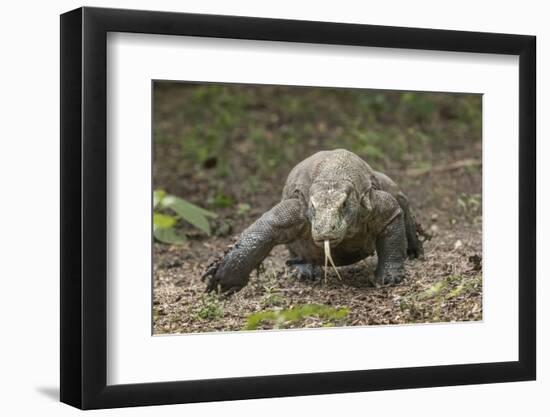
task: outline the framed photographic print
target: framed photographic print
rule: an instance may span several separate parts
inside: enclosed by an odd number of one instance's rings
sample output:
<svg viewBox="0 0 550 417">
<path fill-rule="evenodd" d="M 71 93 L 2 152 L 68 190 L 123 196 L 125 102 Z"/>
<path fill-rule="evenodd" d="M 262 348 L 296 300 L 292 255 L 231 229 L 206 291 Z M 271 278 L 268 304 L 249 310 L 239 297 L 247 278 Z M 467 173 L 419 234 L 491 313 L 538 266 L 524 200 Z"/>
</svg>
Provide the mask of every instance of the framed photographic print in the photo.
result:
<svg viewBox="0 0 550 417">
<path fill-rule="evenodd" d="M 531 36 L 241 17 L 94 8 L 81 8 L 61 15 L 61 401 L 85 409 L 531 380 L 536 376 L 535 239 L 535 38 Z"/>
</svg>

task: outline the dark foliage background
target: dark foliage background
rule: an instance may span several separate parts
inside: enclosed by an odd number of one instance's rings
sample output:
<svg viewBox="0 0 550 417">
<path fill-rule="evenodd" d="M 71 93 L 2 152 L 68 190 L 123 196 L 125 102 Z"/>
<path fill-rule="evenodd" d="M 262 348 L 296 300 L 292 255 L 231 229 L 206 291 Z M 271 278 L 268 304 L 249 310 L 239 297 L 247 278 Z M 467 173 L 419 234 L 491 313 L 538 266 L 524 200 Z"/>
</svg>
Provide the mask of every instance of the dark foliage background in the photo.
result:
<svg viewBox="0 0 550 417">
<path fill-rule="evenodd" d="M 375 169 L 387 172 L 436 166 L 468 156 L 481 157 L 481 96 L 470 94 L 430 93 L 275 86 L 196 84 L 159 82 L 154 91 L 154 141 L 155 161 L 154 166 L 155 186 L 176 194 L 191 197 L 198 203 L 214 206 L 226 198 L 239 200 L 268 188 L 271 192 L 274 180 L 282 189 L 283 179 L 297 162 L 320 149 L 347 148 L 367 160 Z M 208 185 L 205 196 L 195 195 L 196 182 Z"/>
</svg>

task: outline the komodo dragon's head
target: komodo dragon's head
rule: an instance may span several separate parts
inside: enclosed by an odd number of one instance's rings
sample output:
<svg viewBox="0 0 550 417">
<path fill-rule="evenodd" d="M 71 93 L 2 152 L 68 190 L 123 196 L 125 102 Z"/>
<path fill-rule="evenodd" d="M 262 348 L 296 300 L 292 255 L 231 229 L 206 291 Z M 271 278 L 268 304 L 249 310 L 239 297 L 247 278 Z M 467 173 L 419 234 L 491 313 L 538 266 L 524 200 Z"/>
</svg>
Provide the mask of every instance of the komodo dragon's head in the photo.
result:
<svg viewBox="0 0 550 417">
<path fill-rule="evenodd" d="M 324 248 L 325 258 L 325 280 L 327 279 L 328 265 L 329 260 L 339 278 L 341 278 L 331 255 L 331 248 L 335 247 L 342 242 L 347 235 L 352 234 L 357 226 L 361 210 L 360 207 L 361 203 L 358 194 L 353 186 L 352 182 L 343 181 L 339 182 L 320 182 L 312 184 L 309 195 L 308 212 L 308 216 L 311 226 L 311 233 L 314 243 L 318 246 Z"/>
<path fill-rule="evenodd" d="M 311 232 L 312 238 L 317 246 L 322 247 L 326 245 L 327 241 L 332 249 L 342 242 L 346 236 L 350 234 L 357 225 L 359 216 L 361 211 L 360 206 L 361 203 L 357 192 L 351 183 L 346 181 L 335 183 L 314 183 L 311 187 L 309 195 L 308 211 L 308 215 L 311 226 Z"/>
</svg>

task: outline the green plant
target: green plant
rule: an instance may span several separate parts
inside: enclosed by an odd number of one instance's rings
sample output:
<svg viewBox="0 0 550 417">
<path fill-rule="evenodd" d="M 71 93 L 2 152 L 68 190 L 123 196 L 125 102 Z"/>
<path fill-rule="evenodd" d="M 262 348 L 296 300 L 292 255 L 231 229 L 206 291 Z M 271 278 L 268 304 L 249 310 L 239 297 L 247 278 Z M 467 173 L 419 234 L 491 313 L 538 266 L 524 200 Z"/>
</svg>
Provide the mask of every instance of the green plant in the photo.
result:
<svg viewBox="0 0 550 417">
<path fill-rule="evenodd" d="M 261 301 L 262 308 L 280 306 L 284 304 L 284 300 L 277 288 L 267 285 L 269 286 L 263 286 L 264 291 L 265 291 Z"/>
<path fill-rule="evenodd" d="M 216 208 L 223 208 L 232 207 L 235 203 L 235 202 L 234 198 L 221 192 L 219 192 L 212 197 L 208 199 L 208 204 Z"/>
<path fill-rule="evenodd" d="M 407 314 L 411 322 L 424 321 L 437 322 L 440 316 L 441 310 L 446 304 L 456 302 L 457 300 L 475 296 L 481 293 L 482 289 L 482 275 L 466 276 L 459 274 L 451 274 L 435 282 L 429 287 L 422 291 L 418 292 L 414 292 L 409 295 L 401 297 L 399 304 L 401 311 Z"/>
<path fill-rule="evenodd" d="M 223 316 L 223 305 L 215 292 L 210 294 L 204 295 L 201 298 L 201 305 L 195 314 L 195 317 L 202 320 L 214 320 Z"/>
<path fill-rule="evenodd" d="M 251 206 L 247 203 L 239 203 L 237 207 L 237 212 L 239 215 L 243 215 L 249 212 L 251 208 Z"/>
<path fill-rule="evenodd" d="M 470 214 L 479 210 L 481 206 L 481 196 L 478 194 L 467 194 L 463 193 L 457 198 L 457 203 L 461 210 L 466 214 Z"/>
<path fill-rule="evenodd" d="M 481 200 L 481 195 L 477 194 L 464 194 L 464 193 L 459 196 L 457 200 L 457 204 L 460 210 L 465 217 L 471 221 L 475 223 L 481 222 L 481 211 L 482 207 Z"/>
<path fill-rule="evenodd" d="M 309 317 L 315 317 L 326 320 L 330 323 L 334 321 L 341 321 L 347 316 L 349 312 L 347 308 L 333 308 L 329 306 L 318 304 L 306 304 L 302 305 L 298 305 L 289 309 L 279 310 L 271 310 L 263 311 L 251 314 L 248 318 L 244 330 L 256 330 L 262 324 L 271 323 L 274 328 L 283 328 L 298 324 L 305 319 Z"/>
<path fill-rule="evenodd" d="M 153 230 L 154 237 L 161 242 L 171 244 L 180 244 L 186 241 L 187 237 L 183 234 L 177 232 L 175 229 L 176 224 L 181 220 L 189 223 L 208 235 L 212 234 L 209 222 L 209 218 L 216 218 L 216 214 L 193 204 L 181 198 L 168 194 L 163 190 L 155 190 L 153 193 Z"/>
</svg>

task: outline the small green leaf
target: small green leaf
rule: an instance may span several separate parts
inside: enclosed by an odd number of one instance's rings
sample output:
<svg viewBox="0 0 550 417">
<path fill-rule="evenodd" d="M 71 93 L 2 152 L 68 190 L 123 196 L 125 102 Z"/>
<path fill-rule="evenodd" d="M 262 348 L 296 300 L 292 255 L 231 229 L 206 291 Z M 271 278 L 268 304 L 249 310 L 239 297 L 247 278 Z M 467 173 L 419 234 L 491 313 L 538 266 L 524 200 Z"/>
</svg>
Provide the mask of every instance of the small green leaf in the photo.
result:
<svg viewBox="0 0 550 417">
<path fill-rule="evenodd" d="M 175 225 L 176 221 L 176 218 L 172 216 L 164 214 L 158 213 L 154 213 L 153 218 L 153 223 L 154 229 L 167 229 L 171 228 Z"/>
<path fill-rule="evenodd" d="M 171 195 L 167 195 L 162 201 L 163 207 L 175 209 L 176 207 L 180 208 L 184 210 L 189 209 L 195 210 L 201 213 L 207 217 L 215 218 L 218 216 L 212 212 L 202 208 L 183 199 Z"/>
<path fill-rule="evenodd" d="M 175 244 L 175 245 L 184 243 L 188 239 L 184 235 L 180 235 L 176 233 L 176 231 L 172 228 L 155 228 L 153 233 L 155 238 L 159 241 L 163 243 L 171 244 Z"/>
<path fill-rule="evenodd" d="M 225 208 L 233 206 L 235 204 L 235 200 L 230 196 L 226 195 L 222 193 L 217 193 L 214 197 L 210 202 L 214 207 L 221 208 Z"/>
<path fill-rule="evenodd" d="M 241 215 L 246 214 L 249 210 L 250 212 L 251 207 L 249 204 L 245 203 L 240 203 L 237 208 L 237 211 L 239 215 Z"/>
<path fill-rule="evenodd" d="M 428 289 L 421 293 L 418 297 L 419 300 L 426 300 L 434 297 L 437 296 L 448 286 L 448 282 L 444 280 L 440 280 L 433 285 Z"/>
<path fill-rule="evenodd" d="M 153 193 L 153 208 L 157 208 L 157 207 L 162 201 L 166 195 L 166 192 L 163 190 L 155 190 Z"/>
<path fill-rule="evenodd" d="M 162 206 L 173 210 L 184 220 L 203 231 L 210 236 L 211 233 L 210 225 L 207 217 L 216 217 L 216 214 L 195 205 L 177 197 L 169 195 L 162 200 Z"/>
</svg>

